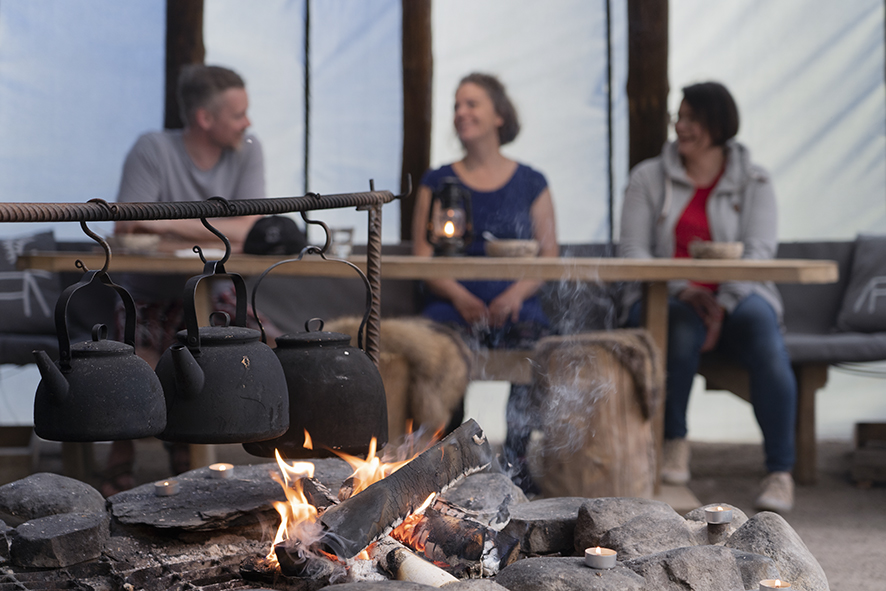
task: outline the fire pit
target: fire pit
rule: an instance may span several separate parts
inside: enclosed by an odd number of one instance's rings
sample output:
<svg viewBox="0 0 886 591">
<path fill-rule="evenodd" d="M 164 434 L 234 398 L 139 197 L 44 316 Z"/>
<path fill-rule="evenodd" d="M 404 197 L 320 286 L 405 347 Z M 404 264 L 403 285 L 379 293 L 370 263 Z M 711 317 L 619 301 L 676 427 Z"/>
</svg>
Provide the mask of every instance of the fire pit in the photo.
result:
<svg viewBox="0 0 886 591">
<path fill-rule="evenodd" d="M 700 589 L 714 581 L 722 589 L 754 589 L 764 579 L 788 580 L 794 589 L 828 589 L 823 573 L 790 526 L 776 514 L 762 513 L 750 519 L 732 505 L 733 519 L 713 542 L 703 507 L 683 517 L 662 503 L 640 499 L 568 497 L 530 501 L 499 472 L 481 429 L 471 420 L 408 463 L 388 468 L 370 454 L 356 470 L 342 459 L 313 460 L 306 465 L 289 463 L 236 466 L 230 478 L 214 478 L 207 467 L 176 476 L 180 492 L 170 496 L 156 496 L 153 482 L 96 503 L 97 490 L 58 475 L 38 474 L 0 488 L 0 532 L 9 543 L 0 543 L 0 589 L 74 588 L 91 589 L 295 589 L 313 591 L 328 585 L 362 581 L 384 586 L 391 578 L 417 578 L 421 584 L 437 586 L 462 578 L 490 578 L 513 591 L 553 588 L 564 583 L 586 589 L 677 589 L 678 580 Z M 585 548 L 605 547 L 617 551 L 616 567 L 604 570 L 584 566 Z M 295 514 L 294 506 L 304 510 L 302 526 L 281 525 L 281 513 Z M 375 470 L 386 477 L 366 487 L 365 473 Z"/>
</svg>

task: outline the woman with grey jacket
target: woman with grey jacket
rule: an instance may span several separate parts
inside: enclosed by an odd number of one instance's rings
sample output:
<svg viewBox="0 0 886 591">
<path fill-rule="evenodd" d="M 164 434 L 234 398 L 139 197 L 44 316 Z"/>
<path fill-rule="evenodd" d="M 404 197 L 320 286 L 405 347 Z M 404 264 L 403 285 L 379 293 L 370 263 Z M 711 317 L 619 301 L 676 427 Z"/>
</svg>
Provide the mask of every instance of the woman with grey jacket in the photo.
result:
<svg viewBox="0 0 886 591">
<path fill-rule="evenodd" d="M 727 89 L 719 83 L 708 82 L 686 87 L 675 125 L 676 141 L 665 144 L 660 156 L 640 163 L 633 169 L 626 192 L 621 222 L 620 255 L 632 258 L 686 258 L 692 241 L 743 242 L 743 258 L 773 259 L 777 248 L 775 195 L 767 172 L 751 162 L 748 150 L 734 139 L 740 122 L 735 102 Z M 782 303 L 773 284 L 760 282 L 726 282 L 714 285 L 677 280 L 669 284 L 669 316 L 664 456 L 661 476 L 666 483 L 685 484 L 690 479 L 686 418 L 689 395 L 702 352 L 715 351 L 736 361 L 748 370 L 753 410 L 763 433 L 768 476 L 763 481 L 757 508 L 785 512 L 793 506 L 794 427 L 796 411 L 796 382 L 781 334 Z M 640 292 L 629 292 L 625 301 L 629 326 L 640 324 Z"/>
</svg>

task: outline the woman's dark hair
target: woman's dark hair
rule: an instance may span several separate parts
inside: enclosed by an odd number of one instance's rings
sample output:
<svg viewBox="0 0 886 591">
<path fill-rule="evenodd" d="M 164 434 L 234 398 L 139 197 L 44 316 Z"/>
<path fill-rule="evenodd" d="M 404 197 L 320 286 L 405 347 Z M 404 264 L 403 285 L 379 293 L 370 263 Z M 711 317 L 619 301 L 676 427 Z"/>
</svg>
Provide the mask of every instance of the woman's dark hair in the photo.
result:
<svg viewBox="0 0 886 591">
<path fill-rule="evenodd" d="M 739 116 L 736 104 L 732 96 L 725 86 L 716 82 L 705 82 L 683 87 L 683 98 L 692 110 L 694 118 L 708 130 L 714 145 L 721 146 L 737 134 L 739 127 Z"/>
<path fill-rule="evenodd" d="M 507 94 L 503 84 L 493 75 L 474 72 L 464 77 L 459 83 L 459 88 L 466 83 L 472 83 L 484 89 L 492 101 L 496 113 L 503 119 L 503 123 L 499 128 L 499 135 L 500 145 L 504 145 L 514 140 L 520 131 L 520 125 L 516 109 Z"/>
</svg>

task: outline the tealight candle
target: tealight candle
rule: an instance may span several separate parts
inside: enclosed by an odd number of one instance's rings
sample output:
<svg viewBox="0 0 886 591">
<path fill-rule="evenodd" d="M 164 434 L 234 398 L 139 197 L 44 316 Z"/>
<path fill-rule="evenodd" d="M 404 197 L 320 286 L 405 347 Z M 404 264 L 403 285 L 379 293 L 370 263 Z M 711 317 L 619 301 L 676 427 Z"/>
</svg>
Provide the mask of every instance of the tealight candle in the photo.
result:
<svg viewBox="0 0 886 591">
<path fill-rule="evenodd" d="M 585 564 L 591 568 L 600 569 L 610 569 L 616 566 L 617 551 L 607 548 L 595 547 L 585 549 Z"/>
<path fill-rule="evenodd" d="M 217 463 L 209 466 L 210 473 L 213 478 L 222 479 L 226 479 L 231 478 L 233 474 L 233 470 L 234 466 L 228 463 Z"/>
<path fill-rule="evenodd" d="M 178 480 L 165 480 L 161 481 L 155 482 L 154 487 L 154 493 L 158 496 L 171 496 L 177 494 L 180 489 Z"/>
<path fill-rule="evenodd" d="M 773 589 L 791 589 L 791 583 L 777 579 L 767 579 L 759 581 L 759 591 L 770 591 Z"/>
<path fill-rule="evenodd" d="M 705 508 L 705 516 L 708 524 L 727 524 L 731 522 L 733 518 L 733 510 L 720 506 L 713 507 Z"/>
</svg>

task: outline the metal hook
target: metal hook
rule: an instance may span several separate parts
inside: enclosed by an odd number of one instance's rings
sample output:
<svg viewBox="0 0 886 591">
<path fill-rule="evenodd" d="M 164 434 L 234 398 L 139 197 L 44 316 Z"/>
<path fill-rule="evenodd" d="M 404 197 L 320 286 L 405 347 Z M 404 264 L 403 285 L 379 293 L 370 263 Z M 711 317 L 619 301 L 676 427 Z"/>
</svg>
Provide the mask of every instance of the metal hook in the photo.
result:
<svg viewBox="0 0 886 591">
<path fill-rule="evenodd" d="M 327 253 L 331 244 L 331 232 L 327 224 L 319 220 L 312 220 L 307 217 L 305 211 L 301 211 L 300 213 L 303 220 L 308 224 L 318 225 L 322 227 L 325 233 L 326 238 L 324 246 L 320 249 L 322 253 Z"/>
<path fill-rule="evenodd" d="M 80 224 L 81 228 L 87 235 L 101 246 L 105 255 L 105 260 L 104 265 L 100 271 L 102 273 L 106 273 L 109 267 L 111 256 L 111 251 L 107 242 L 100 236 L 89 229 L 85 222 L 81 220 Z M 75 266 L 81 270 L 88 271 L 88 269 L 81 260 L 77 259 L 75 262 Z"/>
<path fill-rule="evenodd" d="M 206 218 L 199 218 L 204 227 L 212 233 L 222 241 L 225 247 L 225 253 L 219 263 L 223 265 L 230 257 L 232 250 L 230 242 L 227 237 L 209 223 Z M 229 211 L 233 212 L 234 208 L 226 199 L 217 196 L 209 199 L 209 201 L 220 201 Z M 197 253 L 204 265 L 208 262 L 204 254 L 202 249 L 199 245 L 195 245 L 192 250 Z"/>
</svg>

